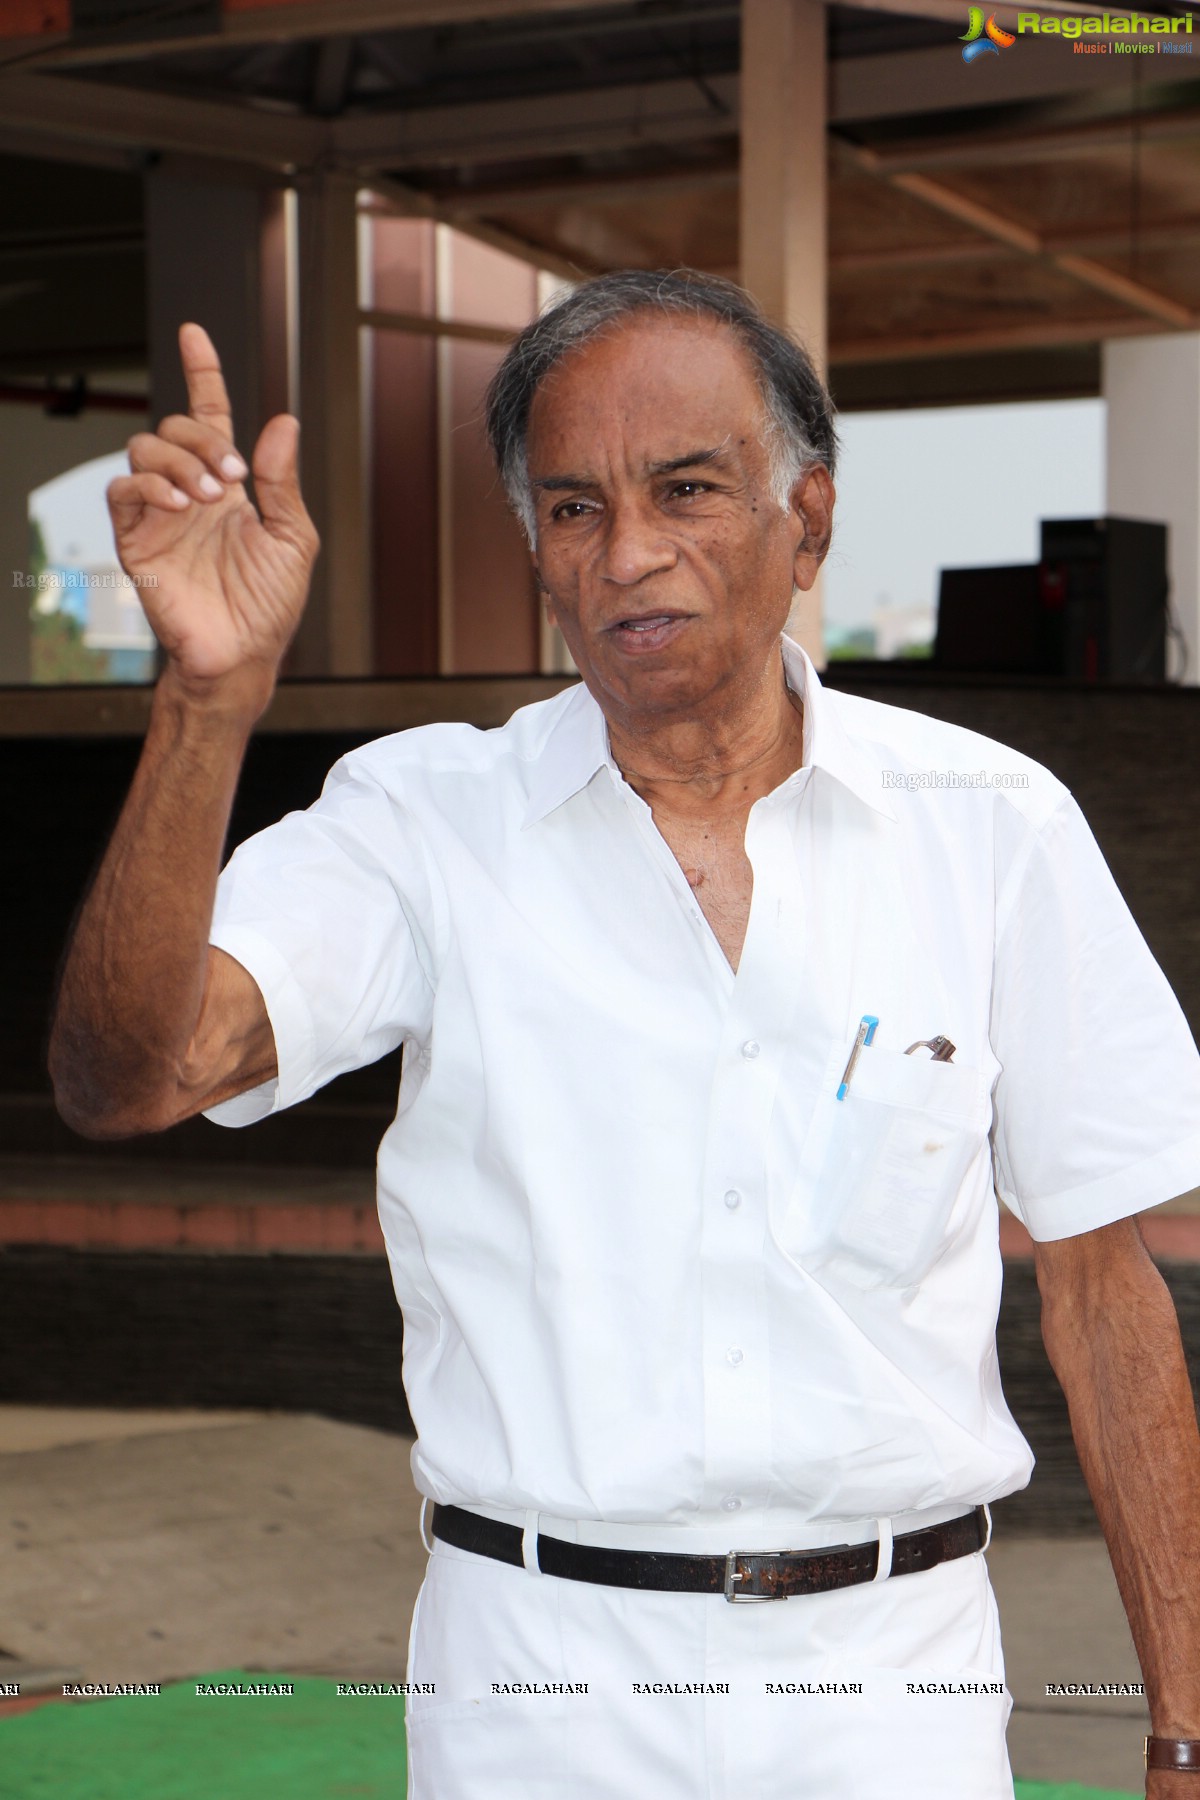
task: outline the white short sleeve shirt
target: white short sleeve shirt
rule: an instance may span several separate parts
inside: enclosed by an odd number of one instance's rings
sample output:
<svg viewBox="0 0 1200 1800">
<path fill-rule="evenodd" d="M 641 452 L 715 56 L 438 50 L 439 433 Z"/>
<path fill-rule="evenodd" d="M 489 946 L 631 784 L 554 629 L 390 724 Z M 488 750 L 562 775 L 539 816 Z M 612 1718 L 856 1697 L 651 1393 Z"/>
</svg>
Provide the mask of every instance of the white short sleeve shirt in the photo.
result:
<svg viewBox="0 0 1200 1800">
<path fill-rule="evenodd" d="M 397 1111 L 379 1150 L 379 1210 L 405 1326 L 404 1381 L 418 1436 L 412 1463 L 420 1490 L 441 1502 L 537 1510 L 564 1518 L 706 1527 L 784 1515 L 820 1524 L 993 1499 L 1025 1484 L 1033 1460 L 1003 1401 L 994 1345 L 1001 1282 L 996 1190 L 1041 1240 L 1073 1235 L 1156 1204 L 1200 1182 L 1200 1060 L 1178 1005 L 1140 937 L 1075 803 L 1047 770 L 990 740 L 923 716 L 823 689 L 801 649 L 783 639 L 786 677 L 804 699 L 804 765 L 751 809 L 746 840 L 755 889 L 736 978 L 649 811 L 611 761 L 603 716 L 583 686 L 518 712 L 502 730 L 436 725 L 378 740 L 338 763 L 319 801 L 242 845 L 221 878 L 211 940 L 246 966 L 261 988 L 277 1039 L 279 1080 L 210 1113 L 239 1124 L 305 1098 L 338 1072 L 406 1044 Z M 837 1093 L 862 1018 L 879 1020 L 841 1101 Z M 909 1046 L 938 1036 L 956 1046 L 949 1063 Z"/>
</svg>

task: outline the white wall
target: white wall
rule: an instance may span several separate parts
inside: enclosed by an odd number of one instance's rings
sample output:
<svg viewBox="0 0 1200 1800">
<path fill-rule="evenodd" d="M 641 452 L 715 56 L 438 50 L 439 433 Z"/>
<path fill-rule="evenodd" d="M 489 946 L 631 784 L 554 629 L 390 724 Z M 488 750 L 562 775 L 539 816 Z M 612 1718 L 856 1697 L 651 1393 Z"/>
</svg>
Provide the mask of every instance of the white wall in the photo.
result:
<svg viewBox="0 0 1200 1800">
<path fill-rule="evenodd" d="M 1117 516 L 1168 523 L 1168 566 L 1173 612 L 1187 645 L 1186 683 L 1200 684 L 1200 333 L 1171 334 L 1111 340 L 1104 345 L 1102 381 L 1108 416 L 1106 490 L 1106 512 Z M 1168 673 L 1179 674 L 1178 648 L 1169 651 Z"/>
</svg>

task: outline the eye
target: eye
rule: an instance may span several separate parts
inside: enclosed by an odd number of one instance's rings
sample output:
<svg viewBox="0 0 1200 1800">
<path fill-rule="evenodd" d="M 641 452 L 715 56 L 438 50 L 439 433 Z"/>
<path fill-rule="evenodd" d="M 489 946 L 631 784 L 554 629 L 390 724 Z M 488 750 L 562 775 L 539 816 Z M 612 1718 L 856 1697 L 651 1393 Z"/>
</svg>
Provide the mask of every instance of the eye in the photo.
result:
<svg viewBox="0 0 1200 1800">
<path fill-rule="evenodd" d="M 590 502 L 574 499 L 558 503 L 552 508 L 551 515 L 552 520 L 572 521 L 583 516 L 594 509 Z"/>
<path fill-rule="evenodd" d="M 673 498 L 688 499 L 699 496 L 711 491 L 710 485 L 691 479 L 685 479 L 672 484 L 668 497 Z"/>
</svg>

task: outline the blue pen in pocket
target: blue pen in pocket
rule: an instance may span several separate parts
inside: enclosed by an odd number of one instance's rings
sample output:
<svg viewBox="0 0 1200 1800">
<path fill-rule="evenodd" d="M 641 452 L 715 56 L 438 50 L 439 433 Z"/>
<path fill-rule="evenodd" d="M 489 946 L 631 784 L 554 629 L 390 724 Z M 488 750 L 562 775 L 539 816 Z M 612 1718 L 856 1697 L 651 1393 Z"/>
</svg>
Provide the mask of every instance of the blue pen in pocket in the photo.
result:
<svg viewBox="0 0 1200 1800">
<path fill-rule="evenodd" d="M 845 1098 L 856 1065 L 862 1049 L 871 1045 L 879 1021 L 877 1017 L 872 1015 L 863 1015 L 862 1019 L 839 1086 L 836 1097 L 839 1102 Z"/>
</svg>

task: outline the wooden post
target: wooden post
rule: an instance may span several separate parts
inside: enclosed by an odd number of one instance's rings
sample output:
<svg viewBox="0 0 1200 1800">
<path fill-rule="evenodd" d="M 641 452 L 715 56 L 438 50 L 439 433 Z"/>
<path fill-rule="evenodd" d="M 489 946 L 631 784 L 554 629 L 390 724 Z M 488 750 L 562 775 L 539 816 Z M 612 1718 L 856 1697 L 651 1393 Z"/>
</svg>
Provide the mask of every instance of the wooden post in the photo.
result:
<svg viewBox="0 0 1200 1800">
<path fill-rule="evenodd" d="M 207 329 L 219 354 L 233 413 L 235 439 L 248 459 L 264 419 L 261 396 L 262 221 L 273 195 L 252 176 L 216 182 L 174 172 L 169 160 L 147 172 L 145 182 L 148 282 L 150 408 L 155 424 L 168 413 L 187 412 L 187 393 L 177 345 L 180 323 L 195 320 Z"/>
<path fill-rule="evenodd" d="M 824 373 L 827 353 L 827 88 L 826 9 L 820 0 L 746 0 L 742 8 L 741 185 L 740 192 L 741 280 L 773 319 L 789 328 L 802 340 Z M 819 586 L 807 595 L 798 596 L 789 628 L 818 663 L 824 661 Z"/>
<path fill-rule="evenodd" d="M 355 180 L 323 173 L 299 193 L 299 303 L 301 458 L 303 492 L 322 542 L 308 607 L 288 660 L 287 673 L 297 675 L 362 675 L 372 672 L 371 590 L 364 468 L 359 332 L 359 249 Z"/>
<path fill-rule="evenodd" d="M 181 323 L 195 320 L 207 329 L 220 358 L 232 412 L 235 441 L 248 462 L 265 418 L 285 403 L 268 379 L 269 349 L 274 333 L 281 237 L 274 223 L 282 215 L 283 191 L 254 170 L 232 168 L 215 176 L 179 165 L 168 156 L 146 172 L 144 186 L 147 245 L 150 412 L 153 427 L 166 415 L 187 412 L 187 389 L 179 354 L 178 333 Z"/>
</svg>

